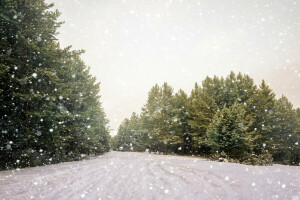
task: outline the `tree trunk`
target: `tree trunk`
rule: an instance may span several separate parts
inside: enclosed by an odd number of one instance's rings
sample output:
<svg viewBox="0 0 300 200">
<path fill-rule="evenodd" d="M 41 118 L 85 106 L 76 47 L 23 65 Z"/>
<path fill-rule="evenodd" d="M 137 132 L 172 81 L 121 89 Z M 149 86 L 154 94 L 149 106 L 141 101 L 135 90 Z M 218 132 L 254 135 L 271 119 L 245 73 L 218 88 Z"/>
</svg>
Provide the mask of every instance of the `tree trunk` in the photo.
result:
<svg viewBox="0 0 300 200">
<path fill-rule="evenodd" d="M 168 146 L 169 145 L 165 144 L 165 155 L 169 154 L 168 153 Z"/>
<path fill-rule="evenodd" d="M 194 155 L 194 150 L 195 152 L 194 147 L 194 139 L 195 138 L 191 137 L 191 141 L 192 151 L 192 155 Z"/>
<path fill-rule="evenodd" d="M 181 154 L 184 155 L 185 153 L 185 137 L 183 135 L 183 141 L 181 147 L 182 148 L 181 151 L 182 151 Z"/>
</svg>

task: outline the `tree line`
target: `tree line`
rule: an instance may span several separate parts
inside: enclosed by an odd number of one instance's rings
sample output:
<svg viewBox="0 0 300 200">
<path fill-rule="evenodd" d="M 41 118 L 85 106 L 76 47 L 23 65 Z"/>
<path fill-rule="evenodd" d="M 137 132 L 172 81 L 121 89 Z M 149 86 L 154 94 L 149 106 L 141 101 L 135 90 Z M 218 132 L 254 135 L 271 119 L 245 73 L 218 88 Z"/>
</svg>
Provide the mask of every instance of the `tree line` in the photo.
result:
<svg viewBox="0 0 300 200">
<path fill-rule="evenodd" d="M 129 119 L 125 119 L 120 126 L 117 134 L 112 140 L 113 149 L 118 150 L 149 151 L 151 152 L 200 155 L 214 159 L 229 159 L 236 162 L 251 164 L 271 164 L 272 162 L 295 165 L 300 165 L 300 148 L 299 144 L 300 134 L 300 108 L 295 109 L 285 96 L 276 99 L 274 93 L 264 81 L 258 86 L 254 84 L 253 79 L 245 74 L 232 72 L 226 77 L 207 77 L 200 86 L 197 82 L 189 96 L 182 89 L 175 93 L 172 87 L 165 82 L 162 86 L 156 85 L 149 91 L 147 102 L 142 108 L 140 116 L 134 112 Z"/>
<path fill-rule="evenodd" d="M 95 78 L 90 75 L 89 69 L 79 57 L 84 51 L 73 51 L 71 47 L 61 48 L 57 39 L 57 30 L 62 23 L 57 20 L 60 14 L 57 10 L 51 11 L 52 4 L 46 4 L 44 0 L 0 0 L 0 44 L 1 48 L 0 57 L 0 158 L 0 170 L 19 167 L 33 166 L 81 159 L 88 155 L 100 154 L 109 150 L 109 144 L 110 140 L 108 123 L 100 101 L 99 91 L 100 87 Z"/>
</svg>

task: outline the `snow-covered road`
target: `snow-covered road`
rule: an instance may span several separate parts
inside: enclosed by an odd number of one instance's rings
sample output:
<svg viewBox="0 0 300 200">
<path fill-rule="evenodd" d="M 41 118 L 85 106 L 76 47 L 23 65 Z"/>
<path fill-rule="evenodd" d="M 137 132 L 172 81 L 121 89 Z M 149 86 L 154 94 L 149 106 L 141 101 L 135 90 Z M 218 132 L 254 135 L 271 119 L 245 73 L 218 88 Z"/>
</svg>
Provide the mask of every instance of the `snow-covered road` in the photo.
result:
<svg viewBox="0 0 300 200">
<path fill-rule="evenodd" d="M 190 200 L 195 199 L 273 199 L 300 200 L 300 167 L 278 165 L 270 166 L 249 166 L 238 164 L 208 161 L 194 157 L 168 156 L 143 153 L 123 152 L 110 152 L 106 154 L 90 160 L 66 163 L 40 167 L 29 168 L 11 171 L 4 171 L 0 172 L 0 199 L 119 199 L 186 199 Z"/>
</svg>

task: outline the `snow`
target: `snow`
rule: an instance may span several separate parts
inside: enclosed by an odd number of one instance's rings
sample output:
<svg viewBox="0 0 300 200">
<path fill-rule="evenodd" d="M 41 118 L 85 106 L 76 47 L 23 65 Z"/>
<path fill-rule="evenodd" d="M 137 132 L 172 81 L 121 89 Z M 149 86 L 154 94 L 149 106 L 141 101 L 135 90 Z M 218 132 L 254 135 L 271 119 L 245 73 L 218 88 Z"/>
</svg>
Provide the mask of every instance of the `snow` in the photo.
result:
<svg viewBox="0 0 300 200">
<path fill-rule="evenodd" d="M 36 40 L 37 42 L 41 42 L 42 41 L 41 37 L 37 37 Z"/>
<path fill-rule="evenodd" d="M 296 166 L 285 166 L 281 165 L 267 166 L 249 166 L 240 164 L 209 161 L 195 157 L 164 155 L 158 155 L 146 153 L 124 152 L 110 152 L 106 154 L 89 160 L 63 163 L 53 165 L 0 172 L 0 199 L 113 199 L 227 199 L 300 199 L 300 168 Z"/>
<path fill-rule="evenodd" d="M 41 131 L 37 131 L 36 134 L 37 136 L 41 136 L 42 135 Z"/>
</svg>

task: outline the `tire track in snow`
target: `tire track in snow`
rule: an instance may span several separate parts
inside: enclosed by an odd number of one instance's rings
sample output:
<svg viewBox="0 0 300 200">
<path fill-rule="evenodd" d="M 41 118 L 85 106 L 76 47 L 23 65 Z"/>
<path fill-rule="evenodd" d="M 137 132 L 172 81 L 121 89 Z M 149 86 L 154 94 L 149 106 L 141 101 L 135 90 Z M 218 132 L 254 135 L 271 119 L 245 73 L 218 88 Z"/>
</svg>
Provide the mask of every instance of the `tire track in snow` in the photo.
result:
<svg viewBox="0 0 300 200">
<path fill-rule="evenodd" d="M 90 160 L 65 163 L 47 166 L 22 169 L 19 171 L 4 171 L 0 172 L 0 199 L 70 199 L 142 199 L 185 199 L 189 200 L 194 199 L 295 199 L 300 199 L 300 172 L 299 167 L 277 165 L 265 167 L 259 167 L 230 163 L 222 163 L 197 159 L 190 157 L 158 155 L 144 153 L 122 152 L 111 152 L 101 156 Z"/>
</svg>

